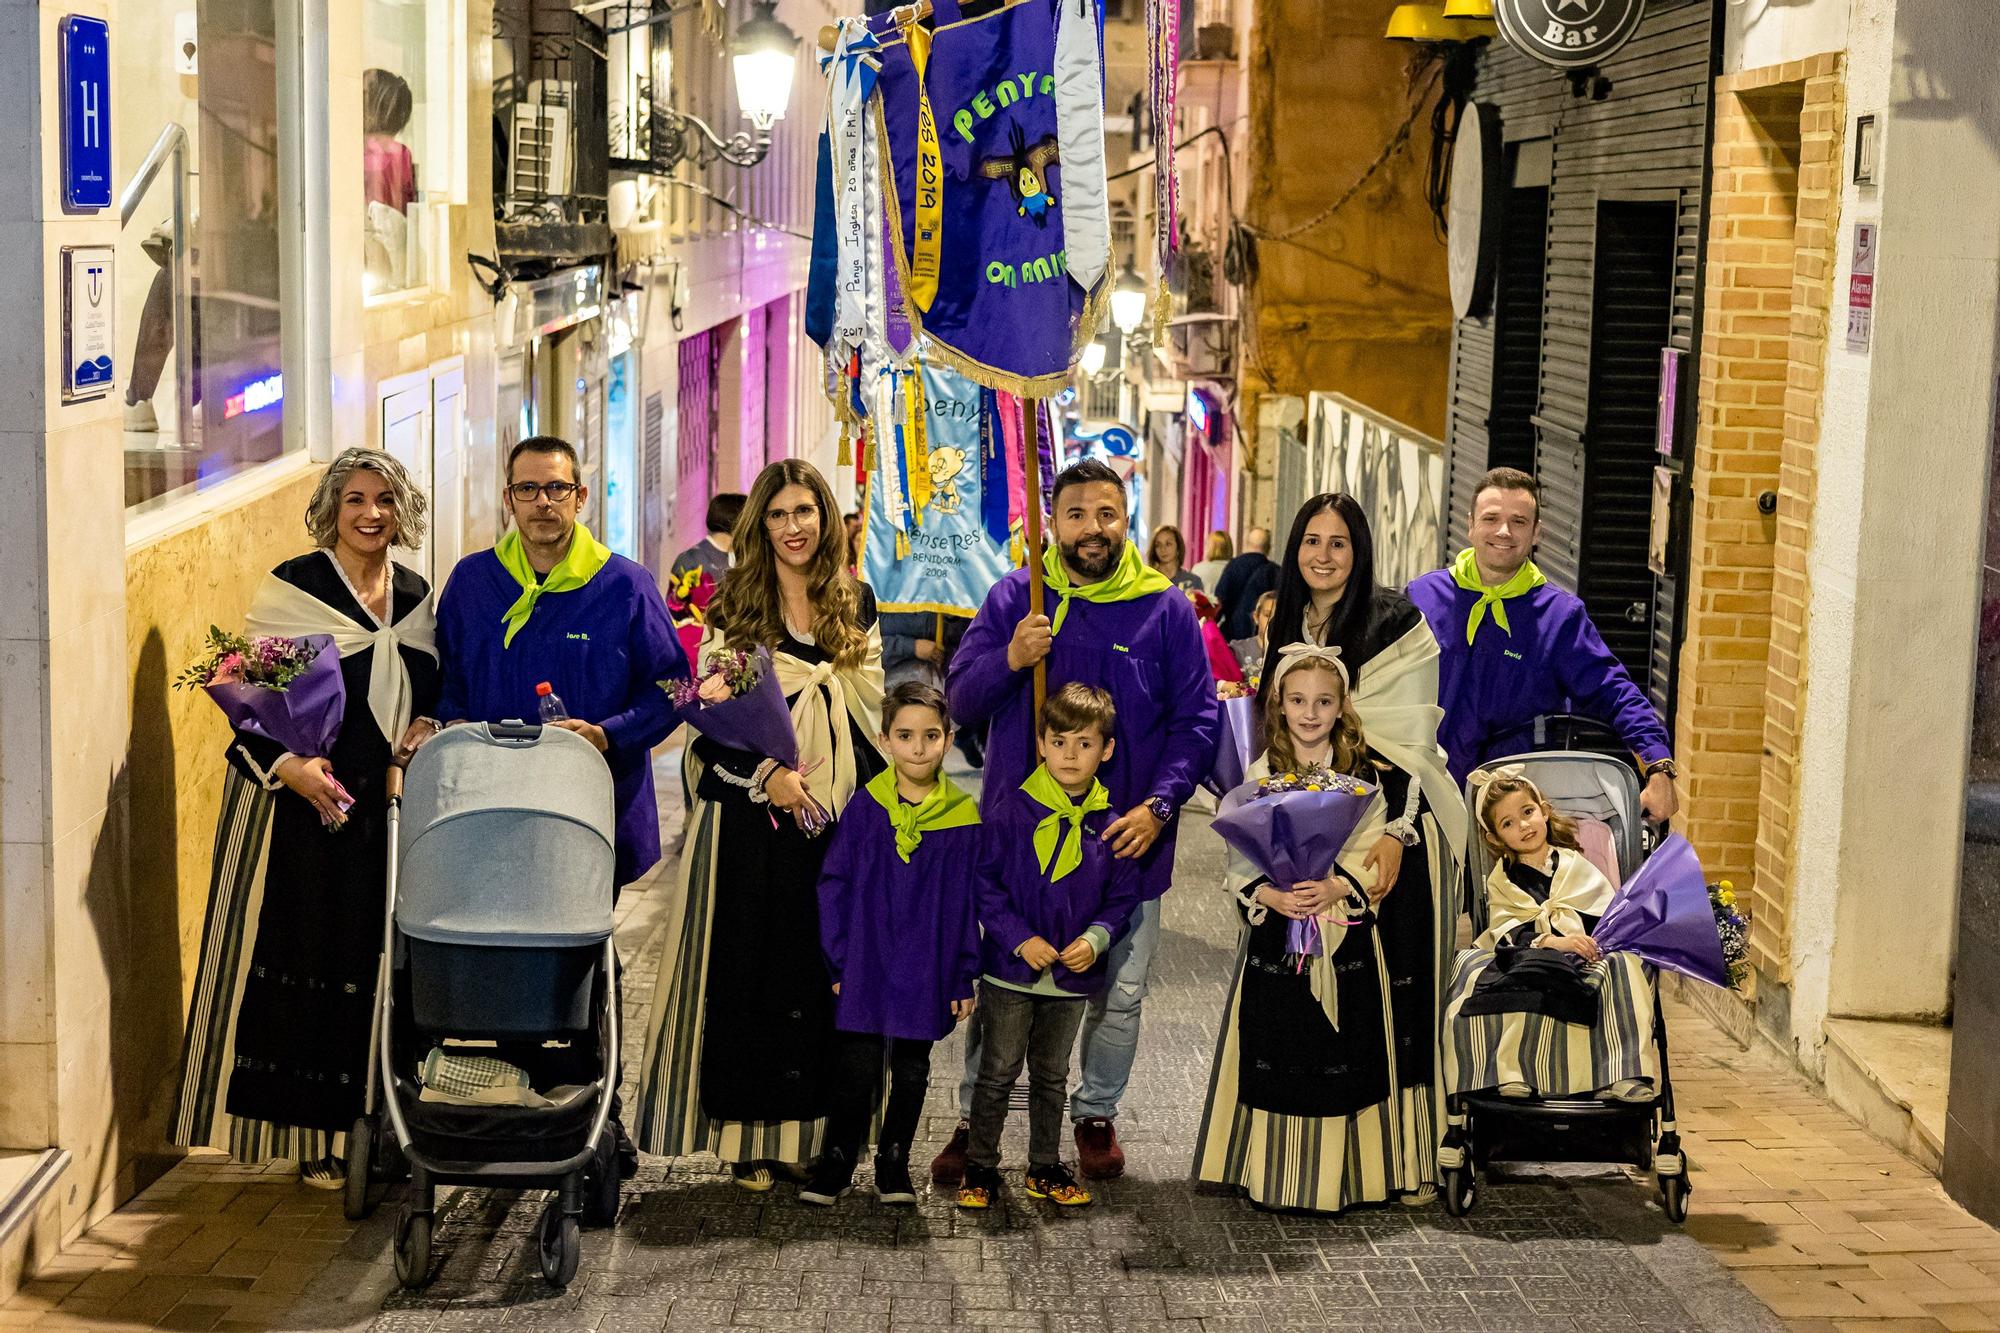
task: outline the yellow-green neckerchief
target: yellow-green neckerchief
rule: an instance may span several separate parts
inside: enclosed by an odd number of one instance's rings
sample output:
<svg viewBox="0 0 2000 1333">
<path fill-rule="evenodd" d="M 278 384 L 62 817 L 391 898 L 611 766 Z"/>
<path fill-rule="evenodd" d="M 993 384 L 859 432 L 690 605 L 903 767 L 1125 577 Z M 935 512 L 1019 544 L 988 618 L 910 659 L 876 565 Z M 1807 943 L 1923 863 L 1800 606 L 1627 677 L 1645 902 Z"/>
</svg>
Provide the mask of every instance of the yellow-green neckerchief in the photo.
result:
<svg viewBox="0 0 2000 1333">
<path fill-rule="evenodd" d="M 909 863 L 924 833 L 976 825 L 980 822 L 977 801 L 940 773 L 932 790 L 920 801 L 913 804 L 900 799 L 895 769 L 891 766 L 866 783 L 866 789 L 886 812 L 895 834 L 896 852 L 902 861 Z"/>
<path fill-rule="evenodd" d="M 1033 840 L 1040 868 L 1046 873 L 1054 865 L 1051 882 L 1057 882 L 1080 865 L 1082 858 L 1082 820 L 1086 815 L 1111 808 L 1108 791 L 1100 781 L 1093 780 L 1091 788 L 1081 801 L 1074 801 L 1055 779 L 1044 764 L 1037 767 L 1021 787 L 1028 796 L 1052 812 L 1037 824 Z"/>
<path fill-rule="evenodd" d="M 1116 603 L 1171 589 L 1174 585 L 1165 575 L 1145 564 L 1133 542 L 1126 540 L 1119 562 L 1105 579 L 1095 584 L 1075 585 L 1056 545 L 1051 544 L 1045 552 L 1044 567 L 1047 587 L 1060 598 L 1052 619 L 1052 635 L 1061 633 L 1072 597 L 1095 603 Z"/>
<path fill-rule="evenodd" d="M 1505 608 L 1506 600 L 1523 595 L 1546 583 L 1546 578 L 1532 560 L 1526 561 L 1505 583 L 1495 586 L 1481 583 L 1472 548 L 1467 548 L 1451 563 L 1451 572 L 1458 587 L 1482 594 L 1471 610 L 1465 635 L 1469 646 L 1472 642 L 1490 606 L 1496 625 L 1511 637 L 1511 629 Z"/>
<path fill-rule="evenodd" d="M 575 526 L 569 548 L 563 559 L 539 583 L 525 553 L 524 542 L 518 529 L 508 531 L 495 546 L 495 553 L 501 564 L 523 589 L 522 593 L 502 616 L 506 628 L 502 647 L 510 647 L 514 637 L 530 618 L 540 597 L 545 594 L 565 592 L 585 586 L 608 561 L 612 553 L 594 538 L 585 525 L 580 522 Z"/>
</svg>

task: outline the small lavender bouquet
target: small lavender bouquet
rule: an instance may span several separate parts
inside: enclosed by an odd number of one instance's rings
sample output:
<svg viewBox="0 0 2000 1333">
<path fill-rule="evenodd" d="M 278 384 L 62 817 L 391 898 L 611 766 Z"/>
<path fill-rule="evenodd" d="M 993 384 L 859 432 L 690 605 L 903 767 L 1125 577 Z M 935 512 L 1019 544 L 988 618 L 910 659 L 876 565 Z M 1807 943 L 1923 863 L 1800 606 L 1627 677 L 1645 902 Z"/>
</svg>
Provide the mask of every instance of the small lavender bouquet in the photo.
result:
<svg viewBox="0 0 2000 1333">
<path fill-rule="evenodd" d="M 233 635 L 211 625 L 203 655 L 185 669 L 174 682 L 175 689 L 204 689 L 235 729 L 268 738 L 300 757 L 325 757 L 343 721 L 346 696 L 337 649 L 330 635 L 300 637 Z"/>
<path fill-rule="evenodd" d="M 1275 885 L 1288 890 L 1293 884 L 1325 878 L 1332 873 L 1340 853 L 1365 817 L 1379 789 L 1356 778 L 1319 767 L 1277 774 L 1233 788 L 1222 800 L 1212 827 L 1229 845 L 1242 854 Z M 1323 922 L 1345 927 L 1360 923 L 1368 909 L 1364 900 L 1351 891 L 1345 901 L 1314 917 L 1290 922 L 1287 954 L 1299 968 L 1327 951 Z"/>
<path fill-rule="evenodd" d="M 799 771 L 799 745 L 792 717 L 768 650 L 760 646 L 753 651 L 719 648 L 708 653 L 699 672 L 690 678 L 660 682 L 687 723 L 720 746 L 769 757 L 790 770 Z M 809 836 L 825 830 L 832 816 L 811 796 L 795 818 Z"/>
</svg>

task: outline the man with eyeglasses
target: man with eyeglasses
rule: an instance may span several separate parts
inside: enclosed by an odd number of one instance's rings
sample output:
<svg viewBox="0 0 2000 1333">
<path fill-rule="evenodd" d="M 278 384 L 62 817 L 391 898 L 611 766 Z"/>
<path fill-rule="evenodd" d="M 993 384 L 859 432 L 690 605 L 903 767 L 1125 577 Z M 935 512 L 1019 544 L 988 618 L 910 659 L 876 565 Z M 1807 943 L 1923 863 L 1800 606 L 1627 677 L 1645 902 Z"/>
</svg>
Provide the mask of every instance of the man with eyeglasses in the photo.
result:
<svg viewBox="0 0 2000 1333">
<path fill-rule="evenodd" d="M 678 714 L 658 682 L 688 675 L 688 661 L 660 591 L 645 567 L 607 550 L 577 518 L 589 494 L 577 481 L 578 459 L 570 443 L 539 435 L 516 444 L 508 460 L 505 497 L 514 524 L 493 549 L 468 556 L 454 569 L 439 601 L 437 638 L 444 681 L 438 715 L 450 721 L 535 720 L 539 715 L 538 684 L 548 682 L 571 716 L 557 725 L 580 734 L 604 753 L 613 777 L 617 812 L 615 888 L 632 883 L 660 862 L 661 844 L 650 753 L 678 724 Z M 636 1170 L 637 1155 L 619 1124 L 616 1135 L 623 1177 Z"/>
</svg>

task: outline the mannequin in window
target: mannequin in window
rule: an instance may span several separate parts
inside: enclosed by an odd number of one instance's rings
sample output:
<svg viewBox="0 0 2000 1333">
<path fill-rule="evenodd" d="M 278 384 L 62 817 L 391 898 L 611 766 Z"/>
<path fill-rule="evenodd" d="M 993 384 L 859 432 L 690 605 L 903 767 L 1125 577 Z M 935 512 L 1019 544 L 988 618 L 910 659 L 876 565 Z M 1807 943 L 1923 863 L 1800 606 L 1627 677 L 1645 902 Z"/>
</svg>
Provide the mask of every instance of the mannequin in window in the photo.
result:
<svg viewBox="0 0 2000 1333">
<path fill-rule="evenodd" d="M 364 227 L 366 267 L 371 289 L 394 289 L 407 285 L 408 207 L 417 200 L 416 170 L 410 148 L 395 138 L 408 126 L 413 110 L 413 95 L 407 82 L 399 74 L 373 67 L 364 73 L 364 185 L 367 213 Z"/>
</svg>

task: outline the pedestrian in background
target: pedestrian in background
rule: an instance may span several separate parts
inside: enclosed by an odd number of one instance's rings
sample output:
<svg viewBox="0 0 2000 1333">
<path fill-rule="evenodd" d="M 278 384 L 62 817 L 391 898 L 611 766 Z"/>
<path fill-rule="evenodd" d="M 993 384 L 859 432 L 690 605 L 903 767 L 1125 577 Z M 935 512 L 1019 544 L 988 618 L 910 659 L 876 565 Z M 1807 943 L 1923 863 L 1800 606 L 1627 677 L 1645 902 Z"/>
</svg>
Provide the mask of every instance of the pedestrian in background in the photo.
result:
<svg viewBox="0 0 2000 1333">
<path fill-rule="evenodd" d="M 1201 593 L 1206 591 L 1207 585 L 1195 574 L 1185 567 L 1186 551 L 1185 542 L 1178 528 L 1165 524 L 1155 530 L 1149 544 L 1147 563 L 1183 591 Z"/>
<path fill-rule="evenodd" d="M 1228 534 L 1220 529 L 1209 533 L 1206 544 L 1205 558 L 1193 567 L 1194 575 L 1201 580 L 1203 590 L 1213 595 L 1218 595 L 1219 582 L 1227 564 L 1234 554 L 1233 544 Z"/>
<path fill-rule="evenodd" d="M 1271 539 L 1269 530 L 1254 527 L 1246 536 L 1244 551 L 1229 562 L 1213 586 L 1220 609 L 1225 637 L 1232 641 L 1247 637 L 1254 631 L 1252 615 L 1258 598 L 1277 586 L 1278 568 L 1268 556 Z"/>
<path fill-rule="evenodd" d="M 672 564 L 668 578 L 667 601 L 678 636 L 690 657 L 700 640 L 705 612 L 726 572 L 733 566 L 732 535 L 746 500 L 742 493 L 726 492 L 712 497 L 706 510 L 704 538 L 679 554 Z"/>
<path fill-rule="evenodd" d="M 418 548 L 425 538 L 427 500 L 395 458 L 377 449 L 351 447 L 324 472 L 306 509 L 306 528 L 317 549 L 278 565 L 263 579 L 247 615 L 251 635 L 331 635 L 337 649 L 348 704 L 326 755 L 294 755 L 259 735 L 238 730 L 230 742 L 201 955 L 190 1007 L 169 1140 L 177 1146 L 223 1148 L 241 1163 L 296 1160 L 304 1183 L 329 1190 L 344 1185 L 344 1132 L 362 1112 L 368 1071 L 368 1037 L 382 934 L 387 827 L 386 773 L 396 753 L 436 728 L 427 717 L 438 699 L 439 669 L 429 585 L 420 575 L 390 560 L 391 547 Z"/>
</svg>

